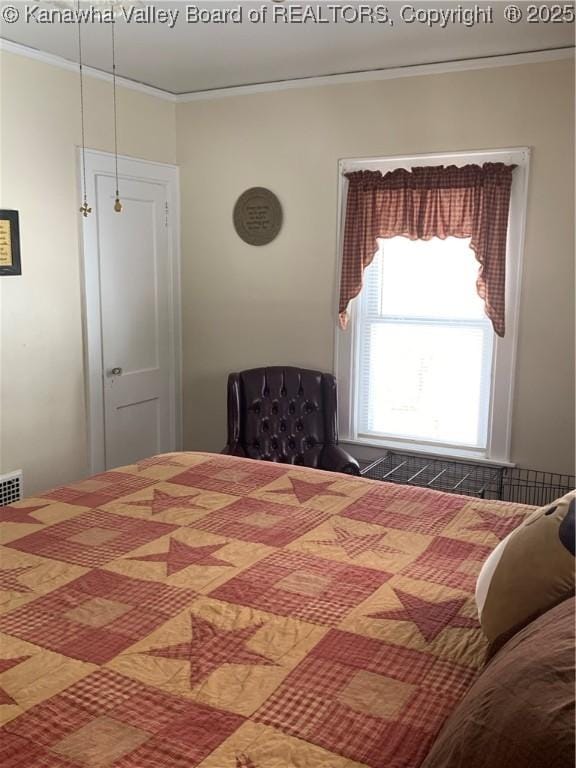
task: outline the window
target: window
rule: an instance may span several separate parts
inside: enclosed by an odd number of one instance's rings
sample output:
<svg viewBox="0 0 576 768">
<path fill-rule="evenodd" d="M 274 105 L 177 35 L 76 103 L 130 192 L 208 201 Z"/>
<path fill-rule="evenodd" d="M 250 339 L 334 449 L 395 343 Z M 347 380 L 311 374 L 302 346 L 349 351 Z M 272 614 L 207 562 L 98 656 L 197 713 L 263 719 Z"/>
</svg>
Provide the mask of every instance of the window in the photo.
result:
<svg viewBox="0 0 576 768">
<path fill-rule="evenodd" d="M 340 432 L 343 440 L 507 463 L 509 456 L 520 261 L 523 232 L 528 150 L 510 150 L 495 153 L 419 158 L 343 162 L 340 170 L 380 169 L 383 173 L 398 167 L 494 162 L 515 163 L 508 241 L 507 270 L 507 332 L 502 340 L 495 335 L 475 286 L 478 265 L 468 239 L 450 238 L 412 241 L 404 237 L 381 239 L 374 260 L 364 273 L 364 288 L 352 305 L 347 331 L 337 330 L 336 366 L 340 389 Z M 341 189 L 342 211 L 346 191 Z"/>
<path fill-rule="evenodd" d="M 380 241 L 380 250 L 365 274 L 364 294 L 359 319 L 360 349 L 359 353 L 358 428 L 359 436 L 405 438 L 419 441 L 486 449 L 492 370 L 493 332 L 475 288 L 476 260 L 467 240 L 449 238 L 445 240 L 414 241 L 399 237 Z"/>
</svg>

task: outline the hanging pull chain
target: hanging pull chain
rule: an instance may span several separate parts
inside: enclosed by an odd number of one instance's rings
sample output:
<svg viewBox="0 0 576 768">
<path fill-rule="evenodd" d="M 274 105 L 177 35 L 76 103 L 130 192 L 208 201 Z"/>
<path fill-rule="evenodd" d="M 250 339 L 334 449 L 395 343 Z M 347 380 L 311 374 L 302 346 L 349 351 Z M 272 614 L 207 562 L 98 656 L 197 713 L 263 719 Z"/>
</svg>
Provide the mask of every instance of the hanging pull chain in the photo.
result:
<svg viewBox="0 0 576 768">
<path fill-rule="evenodd" d="M 81 130 L 81 142 L 82 146 L 81 150 L 82 172 L 83 204 L 79 210 L 85 218 L 92 212 L 92 208 L 88 206 L 87 199 L 86 167 L 85 156 L 85 135 L 84 112 L 83 74 L 82 51 L 82 42 L 80 12 L 80 0 L 77 0 L 78 20 L 77 19 L 78 31 L 78 46 L 79 68 L 80 94 Z"/>
<path fill-rule="evenodd" d="M 114 211 L 118 213 L 122 211 L 122 205 L 119 194 L 118 167 L 118 152 L 117 129 L 117 111 L 116 88 L 116 69 L 115 46 L 115 25 L 116 21 L 113 17 L 112 24 L 112 68 L 113 90 L 113 106 L 114 128 L 114 144 L 115 166 L 115 173 L 116 189 L 115 196 Z"/>
</svg>

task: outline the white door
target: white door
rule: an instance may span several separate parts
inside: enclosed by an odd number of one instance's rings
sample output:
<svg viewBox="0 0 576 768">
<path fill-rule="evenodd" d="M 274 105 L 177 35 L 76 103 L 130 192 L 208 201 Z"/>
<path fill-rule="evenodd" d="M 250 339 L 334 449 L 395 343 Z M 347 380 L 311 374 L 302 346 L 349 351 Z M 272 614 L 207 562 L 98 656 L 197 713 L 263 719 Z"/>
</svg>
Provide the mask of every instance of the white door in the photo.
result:
<svg viewBox="0 0 576 768">
<path fill-rule="evenodd" d="M 108 167 L 111 157 L 100 153 L 90 153 L 92 161 L 86 167 L 92 193 L 92 213 L 84 225 L 85 264 L 87 281 L 87 323 L 89 350 L 88 361 L 100 358 L 99 370 L 90 372 L 92 471 L 98 471 L 134 463 L 140 459 L 178 449 L 177 409 L 179 369 L 177 349 L 178 319 L 175 302 L 177 280 L 174 255 L 174 234 L 170 218 L 170 202 L 176 192 L 159 172 L 157 165 L 131 160 L 121 161 L 119 186 L 123 209 L 121 213 L 114 212 L 115 180 Z M 91 313 L 94 327 L 90 329 Z"/>
</svg>

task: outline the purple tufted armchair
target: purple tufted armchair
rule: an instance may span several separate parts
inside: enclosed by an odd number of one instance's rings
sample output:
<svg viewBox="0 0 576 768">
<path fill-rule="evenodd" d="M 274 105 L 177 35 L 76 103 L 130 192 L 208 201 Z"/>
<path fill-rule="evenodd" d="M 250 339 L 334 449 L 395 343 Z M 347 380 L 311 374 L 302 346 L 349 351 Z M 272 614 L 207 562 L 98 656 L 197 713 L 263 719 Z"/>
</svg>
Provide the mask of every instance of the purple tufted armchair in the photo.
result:
<svg viewBox="0 0 576 768">
<path fill-rule="evenodd" d="M 358 461 L 338 446 L 337 427 L 337 398 L 336 381 L 334 375 L 292 367 L 265 367 L 230 374 L 228 380 L 228 443 L 222 453 L 257 459 L 293 464 L 356 475 L 360 474 Z"/>
</svg>

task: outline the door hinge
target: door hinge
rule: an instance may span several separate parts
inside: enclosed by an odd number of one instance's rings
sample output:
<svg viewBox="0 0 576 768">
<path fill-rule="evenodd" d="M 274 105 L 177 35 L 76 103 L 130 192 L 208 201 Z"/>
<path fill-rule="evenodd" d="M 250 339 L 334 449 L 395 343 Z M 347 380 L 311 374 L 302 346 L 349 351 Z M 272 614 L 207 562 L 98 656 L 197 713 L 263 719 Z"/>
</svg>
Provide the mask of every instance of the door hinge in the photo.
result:
<svg viewBox="0 0 576 768">
<path fill-rule="evenodd" d="M 168 227 L 169 225 L 168 214 L 169 216 L 169 210 L 168 201 L 166 201 L 165 204 L 165 226 Z"/>
</svg>

